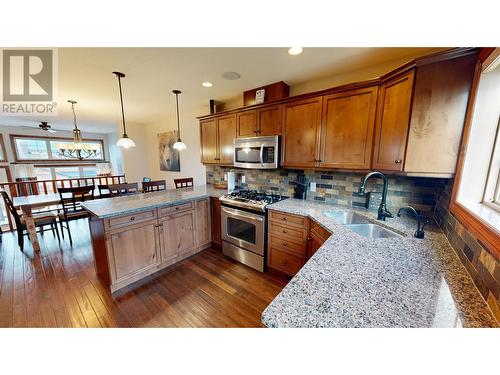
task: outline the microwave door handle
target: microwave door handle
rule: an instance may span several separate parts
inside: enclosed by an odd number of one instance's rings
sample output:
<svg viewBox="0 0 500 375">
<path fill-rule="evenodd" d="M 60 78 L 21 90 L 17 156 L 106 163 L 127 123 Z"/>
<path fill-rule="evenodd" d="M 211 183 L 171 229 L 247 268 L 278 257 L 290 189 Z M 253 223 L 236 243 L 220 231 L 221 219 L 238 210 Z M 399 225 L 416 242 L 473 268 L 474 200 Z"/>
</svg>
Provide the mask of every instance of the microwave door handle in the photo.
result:
<svg viewBox="0 0 500 375">
<path fill-rule="evenodd" d="M 261 144 L 260 151 L 260 161 L 262 166 L 264 166 L 263 155 L 264 148 L 264 144 Z"/>
</svg>

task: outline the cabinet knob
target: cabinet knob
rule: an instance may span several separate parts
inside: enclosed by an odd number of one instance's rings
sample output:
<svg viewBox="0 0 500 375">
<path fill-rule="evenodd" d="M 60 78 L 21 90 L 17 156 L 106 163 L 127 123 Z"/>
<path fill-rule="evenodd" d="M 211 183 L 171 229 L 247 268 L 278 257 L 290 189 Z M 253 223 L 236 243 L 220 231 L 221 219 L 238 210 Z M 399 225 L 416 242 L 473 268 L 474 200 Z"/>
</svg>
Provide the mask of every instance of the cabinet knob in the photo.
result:
<svg viewBox="0 0 500 375">
<path fill-rule="evenodd" d="M 134 221 L 136 218 L 134 216 L 129 218 L 131 219 L 129 220 Z"/>
<path fill-rule="evenodd" d="M 285 221 L 288 219 L 285 217 L 281 218 Z"/>
<path fill-rule="evenodd" d="M 282 232 L 286 234 L 287 232 L 287 230 L 282 230 L 284 231 Z"/>
<path fill-rule="evenodd" d="M 284 241 L 283 246 L 287 246 L 288 245 L 286 241 L 285 243 Z"/>
<path fill-rule="evenodd" d="M 401 159 L 397 159 L 396 158 L 395 163 L 398 164 L 402 163 L 402 160 Z"/>
<path fill-rule="evenodd" d="M 288 264 L 287 263 L 287 260 L 283 260 L 282 263 L 284 265 Z"/>
</svg>

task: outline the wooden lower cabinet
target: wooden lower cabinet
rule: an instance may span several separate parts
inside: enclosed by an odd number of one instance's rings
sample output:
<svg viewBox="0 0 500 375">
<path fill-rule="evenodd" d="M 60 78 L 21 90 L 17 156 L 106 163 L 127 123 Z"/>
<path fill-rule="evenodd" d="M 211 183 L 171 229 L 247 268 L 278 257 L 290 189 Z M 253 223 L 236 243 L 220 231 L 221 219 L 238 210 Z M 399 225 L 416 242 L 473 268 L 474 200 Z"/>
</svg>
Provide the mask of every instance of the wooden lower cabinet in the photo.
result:
<svg viewBox="0 0 500 375">
<path fill-rule="evenodd" d="M 289 276 L 294 276 L 302 267 L 306 262 L 323 244 L 327 240 L 331 233 L 314 221 L 302 216 L 289 214 L 271 210 L 269 210 L 268 235 L 268 255 L 267 264 L 270 269 Z"/>
<path fill-rule="evenodd" d="M 112 285 L 115 290 L 141 278 L 158 270 L 162 262 L 158 240 L 158 224 L 157 220 L 151 220 L 142 223 L 130 224 L 111 230 L 108 235 L 108 258 L 110 265 L 110 273 Z"/>
<path fill-rule="evenodd" d="M 195 202 L 195 244 L 197 248 L 210 246 L 212 241 L 211 206 L 209 198 L 203 200 L 199 200 Z"/>
<path fill-rule="evenodd" d="M 211 198 L 212 226 L 212 244 L 216 247 L 220 249 L 222 245 L 221 228 L 221 204 L 218 198 L 213 197 Z"/>
<path fill-rule="evenodd" d="M 183 259 L 211 246 L 212 237 L 211 222 L 209 211 L 210 204 L 208 198 L 185 204 L 156 209 L 108 219 L 100 219 L 94 216 L 90 216 L 90 226 L 96 270 L 99 277 L 114 292 Z"/>
<path fill-rule="evenodd" d="M 304 217 L 270 210 L 268 216 L 269 220 L 268 225 L 268 255 L 267 264 L 270 269 L 291 276 L 295 275 L 306 262 L 307 252 L 308 219 Z"/>
<path fill-rule="evenodd" d="M 328 238 L 330 237 L 331 233 L 325 229 L 316 222 L 314 220 L 310 220 L 309 244 L 308 245 L 308 258 L 312 257 Z"/>
<path fill-rule="evenodd" d="M 160 219 L 160 240 L 162 251 L 162 260 L 165 265 L 170 265 L 192 254 L 195 249 L 194 214 L 193 210 L 171 215 Z"/>
</svg>

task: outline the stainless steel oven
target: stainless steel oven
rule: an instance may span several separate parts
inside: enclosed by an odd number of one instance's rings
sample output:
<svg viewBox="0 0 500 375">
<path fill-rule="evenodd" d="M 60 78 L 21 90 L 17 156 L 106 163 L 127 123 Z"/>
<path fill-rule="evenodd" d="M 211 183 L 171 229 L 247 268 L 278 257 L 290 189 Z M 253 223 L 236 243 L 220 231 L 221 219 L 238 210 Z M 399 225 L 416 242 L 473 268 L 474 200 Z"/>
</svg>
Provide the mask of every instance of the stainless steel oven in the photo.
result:
<svg viewBox="0 0 500 375">
<path fill-rule="evenodd" d="M 234 166 L 236 167 L 252 169 L 276 169 L 279 165 L 279 136 L 268 136 L 264 137 L 259 137 L 237 138 L 234 141 Z"/>
<path fill-rule="evenodd" d="M 223 242 L 222 247 L 224 254 L 249 266 L 262 272 L 264 271 L 265 241 L 265 213 L 251 212 L 222 205 L 221 209 L 222 227 L 221 225 Z"/>
</svg>

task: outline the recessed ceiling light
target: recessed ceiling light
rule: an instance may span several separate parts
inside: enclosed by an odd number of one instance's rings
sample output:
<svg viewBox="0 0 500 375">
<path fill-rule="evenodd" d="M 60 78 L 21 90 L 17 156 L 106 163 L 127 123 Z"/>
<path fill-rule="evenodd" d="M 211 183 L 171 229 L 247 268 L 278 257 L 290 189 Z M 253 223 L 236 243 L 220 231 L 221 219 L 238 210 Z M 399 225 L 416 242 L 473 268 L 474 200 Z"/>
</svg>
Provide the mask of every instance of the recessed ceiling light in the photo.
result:
<svg viewBox="0 0 500 375">
<path fill-rule="evenodd" d="M 303 48 L 301 47 L 291 47 L 288 51 L 289 54 L 292 55 L 298 55 L 302 53 L 303 52 Z"/>
<path fill-rule="evenodd" d="M 236 80 L 240 78 L 240 74 L 239 74 L 236 72 L 226 72 L 222 74 L 222 78 L 226 79 L 227 80 Z"/>
<path fill-rule="evenodd" d="M 202 82 L 202 86 L 204 87 L 208 87 L 207 88 L 214 86 L 213 85 L 212 83 L 207 81 L 208 82 Z"/>
</svg>

